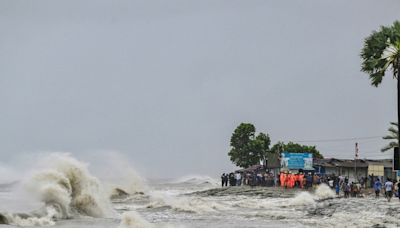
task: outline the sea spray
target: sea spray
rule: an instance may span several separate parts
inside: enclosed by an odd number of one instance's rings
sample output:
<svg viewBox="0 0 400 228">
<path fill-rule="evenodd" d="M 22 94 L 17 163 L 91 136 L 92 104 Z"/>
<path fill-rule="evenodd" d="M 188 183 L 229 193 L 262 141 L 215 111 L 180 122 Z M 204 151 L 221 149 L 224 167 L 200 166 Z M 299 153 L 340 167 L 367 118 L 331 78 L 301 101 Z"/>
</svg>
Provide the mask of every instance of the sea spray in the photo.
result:
<svg viewBox="0 0 400 228">
<path fill-rule="evenodd" d="M 119 193 L 124 192 L 131 195 L 138 194 L 142 194 L 146 193 L 149 189 L 146 179 L 141 176 L 134 168 L 131 161 L 123 155 L 116 151 L 98 151 L 96 158 L 96 163 L 91 166 L 91 169 L 96 175 L 101 177 L 101 180 L 105 187 L 107 192 L 111 196 L 119 195 Z"/>
<path fill-rule="evenodd" d="M 315 206 L 316 203 L 314 199 L 313 195 L 312 195 L 308 192 L 301 192 L 298 194 L 293 198 L 291 200 L 289 204 L 293 206 Z"/>
<path fill-rule="evenodd" d="M 58 205 L 62 210 L 62 218 L 67 218 L 76 215 L 84 215 L 94 217 L 109 217 L 114 214 L 109 201 L 103 190 L 102 186 L 98 179 L 92 176 L 87 169 L 87 165 L 64 153 L 60 154 L 52 154 L 45 159 L 46 168 L 35 172 L 32 177 L 27 183 L 28 188 L 43 202 L 47 205 Z"/>
<path fill-rule="evenodd" d="M 335 197 L 335 193 L 325 184 L 322 184 L 318 185 L 313 195 L 308 192 L 301 192 L 294 197 L 291 201 L 290 205 L 305 206 L 315 206 L 317 201 L 326 199 L 333 198 Z"/>
<path fill-rule="evenodd" d="M 54 225 L 55 223 L 54 218 L 58 216 L 56 215 L 59 213 L 57 209 L 51 206 L 49 206 L 45 208 L 45 210 L 44 215 L 37 215 L 19 214 L 5 213 L 4 215 L 0 215 L 3 219 L 0 220 L 0 224 L 6 224 L 22 226 L 45 226 Z"/>
<path fill-rule="evenodd" d="M 122 218 L 120 224 L 118 228 L 154 228 L 154 226 L 143 218 L 136 212 L 132 211 L 128 212 L 123 213 Z"/>
<path fill-rule="evenodd" d="M 55 220 L 82 216 L 99 217 L 114 217 L 115 213 L 106 194 L 104 193 L 103 188 L 99 180 L 91 175 L 87 169 L 87 165 L 77 160 L 70 155 L 65 153 L 52 154 L 38 162 L 38 167 L 22 182 L 29 193 L 44 204 L 44 207 L 34 212 L 27 214 L 18 214 L 4 213 L 3 215 L 9 224 L 24 226 L 41 225 L 53 225 Z"/>
<path fill-rule="evenodd" d="M 325 184 L 320 184 L 317 188 L 315 192 L 315 195 L 318 199 L 319 200 L 331 198 L 334 198 L 336 195 L 334 191 L 328 186 Z"/>
<path fill-rule="evenodd" d="M 218 181 L 215 179 L 208 176 L 196 175 L 187 175 L 182 177 L 181 177 L 172 181 L 171 183 L 176 184 L 181 184 L 200 185 L 209 185 L 213 187 L 216 187 L 220 185 Z"/>
</svg>

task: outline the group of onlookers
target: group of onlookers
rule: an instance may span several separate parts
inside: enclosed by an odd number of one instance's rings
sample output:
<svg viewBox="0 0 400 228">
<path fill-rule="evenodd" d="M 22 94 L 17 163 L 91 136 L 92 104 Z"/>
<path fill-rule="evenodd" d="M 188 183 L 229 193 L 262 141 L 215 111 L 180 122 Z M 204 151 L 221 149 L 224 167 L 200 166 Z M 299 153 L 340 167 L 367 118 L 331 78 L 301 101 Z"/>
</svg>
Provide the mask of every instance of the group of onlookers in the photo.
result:
<svg viewBox="0 0 400 228">
<path fill-rule="evenodd" d="M 221 176 L 221 179 L 222 187 L 227 186 L 229 182 L 229 186 L 240 186 L 242 183 L 242 178 L 240 173 L 238 172 L 234 173 L 232 173 L 226 174 L 224 172 Z"/>
<path fill-rule="evenodd" d="M 399 181 L 396 183 L 393 182 L 391 178 L 387 178 L 386 182 L 383 185 L 379 178 L 376 178 L 376 180 L 374 184 L 374 188 L 377 199 L 378 198 L 382 189 L 384 190 L 385 197 L 390 201 L 394 194 L 395 195 L 399 198 L 400 201 L 400 181 Z"/>
<path fill-rule="evenodd" d="M 233 173 L 234 172 L 230 173 L 223 173 L 221 176 L 221 185 L 224 186 L 239 186 L 243 185 L 256 186 L 275 186 L 277 182 L 276 177 L 271 173 L 261 173 L 251 172 L 253 173 L 248 172 L 244 173 L 237 172 Z"/>
<path fill-rule="evenodd" d="M 342 192 L 344 197 L 357 197 L 362 196 L 362 191 L 369 187 L 374 188 L 376 196 L 378 198 L 383 188 L 385 196 L 390 200 L 394 194 L 400 199 L 400 182 L 394 183 L 389 177 L 383 184 L 379 177 L 370 176 L 366 177 L 362 177 L 356 182 L 352 181 L 350 182 L 348 177 L 341 176 L 337 176 L 333 174 L 327 175 L 321 175 L 310 172 L 305 172 L 293 173 L 289 171 L 283 171 L 276 175 L 269 172 L 239 172 L 223 173 L 221 176 L 221 180 L 222 186 L 239 186 L 243 185 L 256 186 L 266 186 L 270 187 L 275 186 L 280 186 L 284 188 L 307 188 L 324 183 L 336 191 L 337 196 Z M 375 181 L 370 180 L 376 177 Z"/>
</svg>

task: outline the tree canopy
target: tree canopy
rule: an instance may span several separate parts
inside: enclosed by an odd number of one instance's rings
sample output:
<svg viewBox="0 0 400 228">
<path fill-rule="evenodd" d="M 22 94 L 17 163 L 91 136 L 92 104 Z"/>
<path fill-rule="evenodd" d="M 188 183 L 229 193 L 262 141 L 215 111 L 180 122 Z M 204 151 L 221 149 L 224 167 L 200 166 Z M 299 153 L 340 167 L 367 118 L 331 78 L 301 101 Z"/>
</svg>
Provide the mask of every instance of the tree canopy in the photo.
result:
<svg viewBox="0 0 400 228">
<path fill-rule="evenodd" d="M 400 22 L 396 20 L 392 26 L 383 26 L 377 31 L 373 31 L 373 33 L 365 39 L 363 49 L 362 47 L 361 55 L 362 61 L 363 59 L 361 70 L 369 75 L 371 80 L 371 84 L 377 87 L 381 83 L 386 71 L 390 68 L 392 69 L 393 75 L 396 79 L 399 76 L 400 72 Z"/>
<path fill-rule="evenodd" d="M 256 136 L 256 130 L 254 125 L 249 123 L 241 123 L 234 131 L 231 137 L 230 143 L 231 149 L 228 154 L 230 158 L 233 163 L 240 167 L 247 168 L 253 165 L 258 164 L 265 159 L 269 151 L 270 141 L 268 134 L 260 133 Z"/>
<path fill-rule="evenodd" d="M 361 53 L 362 63 L 361 70 L 369 75 L 372 85 L 378 87 L 387 71 L 391 70 L 394 78 L 397 78 L 397 82 L 398 122 L 400 122 L 400 21 L 395 21 L 392 26 L 383 26 L 377 31 L 373 31 L 371 35 L 366 38 Z M 396 139 L 393 137 L 397 137 L 396 141 L 391 142 L 380 150 L 383 152 L 399 145 L 400 138 L 398 132 L 398 124 L 392 123 L 391 124 L 397 127 L 397 134 L 394 127 L 389 128 L 391 135 L 384 137 L 384 139 Z"/>
<path fill-rule="evenodd" d="M 316 148 L 316 146 L 301 145 L 301 144 L 290 142 L 286 144 L 282 142 L 279 142 L 272 146 L 271 151 L 271 152 L 276 153 L 286 152 L 297 153 L 304 153 L 309 152 L 307 153 L 312 153 L 314 158 L 323 158 L 323 156 Z"/>
</svg>

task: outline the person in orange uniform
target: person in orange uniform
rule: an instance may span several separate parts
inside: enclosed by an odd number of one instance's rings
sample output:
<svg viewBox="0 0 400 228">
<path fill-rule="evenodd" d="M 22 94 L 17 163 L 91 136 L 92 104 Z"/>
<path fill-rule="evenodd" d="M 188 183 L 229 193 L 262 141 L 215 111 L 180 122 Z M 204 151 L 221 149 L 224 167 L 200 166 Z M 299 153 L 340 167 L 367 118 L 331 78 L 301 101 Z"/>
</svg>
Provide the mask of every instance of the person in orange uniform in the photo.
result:
<svg viewBox="0 0 400 228">
<path fill-rule="evenodd" d="M 287 188 L 288 186 L 288 173 L 284 173 L 284 187 Z"/>
<path fill-rule="evenodd" d="M 291 188 L 294 188 L 296 181 L 297 175 L 296 174 L 292 174 L 291 181 Z"/>
<path fill-rule="evenodd" d="M 285 173 L 281 171 L 280 174 L 280 183 L 281 187 L 284 187 L 285 185 Z"/>
<path fill-rule="evenodd" d="M 296 187 L 297 183 L 298 185 L 299 179 L 299 174 L 297 173 L 298 174 L 294 174 L 294 187 Z"/>
<path fill-rule="evenodd" d="M 287 181 L 287 186 L 288 188 L 292 188 L 292 174 L 290 172 L 287 174 L 286 183 Z"/>
<path fill-rule="evenodd" d="M 299 176 L 299 181 L 298 179 L 300 186 L 300 188 L 303 188 L 304 186 L 304 173 L 300 173 Z"/>
</svg>

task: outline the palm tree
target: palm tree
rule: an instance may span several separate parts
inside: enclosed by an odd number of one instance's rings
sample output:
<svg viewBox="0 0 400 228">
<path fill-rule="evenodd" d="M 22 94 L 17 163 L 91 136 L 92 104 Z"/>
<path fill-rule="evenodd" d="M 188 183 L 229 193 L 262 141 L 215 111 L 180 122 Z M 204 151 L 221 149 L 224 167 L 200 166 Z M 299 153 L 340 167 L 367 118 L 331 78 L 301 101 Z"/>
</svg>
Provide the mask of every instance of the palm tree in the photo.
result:
<svg viewBox="0 0 400 228">
<path fill-rule="evenodd" d="M 387 145 L 381 149 L 381 152 L 385 152 L 395 147 L 398 147 L 399 143 L 398 138 L 399 138 L 398 123 L 392 122 L 389 124 L 394 125 L 388 129 L 389 133 L 388 135 L 383 137 L 383 139 L 390 140 L 394 140 L 396 141 L 392 141 Z"/>
<path fill-rule="evenodd" d="M 381 83 L 385 74 L 388 70 L 392 71 L 394 79 L 397 79 L 397 91 L 398 113 L 398 124 L 400 121 L 400 21 L 395 21 L 393 25 L 388 27 L 382 26 L 379 31 L 373 31 L 372 34 L 365 39 L 364 46 L 361 52 L 361 57 L 363 61 L 361 70 L 369 75 L 372 85 L 376 87 Z M 397 134 L 397 142 L 400 142 L 399 134 Z"/>
</svg>

